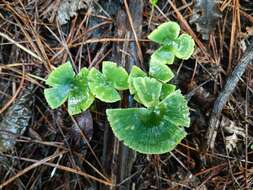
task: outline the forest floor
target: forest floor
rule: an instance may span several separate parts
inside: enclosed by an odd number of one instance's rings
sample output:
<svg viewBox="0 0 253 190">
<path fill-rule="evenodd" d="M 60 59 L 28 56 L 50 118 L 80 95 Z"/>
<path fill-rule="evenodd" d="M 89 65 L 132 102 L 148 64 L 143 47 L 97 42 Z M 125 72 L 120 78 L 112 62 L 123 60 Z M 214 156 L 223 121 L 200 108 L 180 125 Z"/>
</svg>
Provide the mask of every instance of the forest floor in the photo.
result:
<svg viewBox="0 0 253 190">
<path fill-rule="evenodd" d="M 253 189 L 253 68 L 252 64 L 253 54 L 253 4 L 251 0 L 221 0 L 216 2 L 211 0 L 161 0 L 153 7 L 148 0 L 13 0 L 0 0 L 0 189 L 26 190 L 55 189 L 77 190 L 134 189 L 210 190 L 231 189 Z M 157 46 L 147 39 L 148 34 L 161 24 L 170 20 L 178 22 L 184 32 L 192 36 L 196 45 L 194 53 L 188 61 L 177 60 L 172 66 L 175 77 L 172 82 L 178 87 L 187 98 L 191 113 L 191 124 L 187 131 L 187 136 L 172 152 L 160 155 L 146 155 L 137 153 L 127 148 L 114 137 L 105 115 L 108 105 L 97 100 L 89 110 L 76 116 L 69 116 L 65 105 L 53 110 L 48 105 L 42 92 L 46 87 L 45 80 L 52 69 L 64 63 L 70 58 L 76 72 L 83 67 L 100 67 L 103 60 L 112 60 L 125 67 L 136 65 L 147 71 L 150 56 Z M 114 105 L 126 107 L 126 101 Z M 5 130 L 11 132 L 6 139 Z"/>
</svg>

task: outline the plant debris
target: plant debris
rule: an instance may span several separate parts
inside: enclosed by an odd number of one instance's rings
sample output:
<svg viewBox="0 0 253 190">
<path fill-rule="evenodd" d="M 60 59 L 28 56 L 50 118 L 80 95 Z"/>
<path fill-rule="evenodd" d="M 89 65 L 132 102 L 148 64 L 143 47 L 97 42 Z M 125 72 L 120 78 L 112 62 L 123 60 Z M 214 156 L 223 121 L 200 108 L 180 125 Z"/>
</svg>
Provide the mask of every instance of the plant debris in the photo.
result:
<svg viewBox="0 0 253 190">
<path fill-rule="evenodd" d="M 30 89 L 25 89 L 24 91 L 23 89 L 23 94 L 14 102 L 12 106 L 10 106 L 4 115 L 2 120 L 0 123 L 0 152 L 5 152 L 9 150 L 13 149 L 16 142 L 16 138 L 23 134 L 29 125 L 29 122 L 32 116 L 32 110 L 33 100 L 32 94 L 33 94 Z"/>
<path fill-rule="evenodd" d="M 230 134 L 225 136 L 225 140 L 226 150 L 227 148 L 229 152 L 231 152 L 235 149 L 237 148 L 237 144 L 241 137 L 245 138 L 246 137 L 244 129 L 236 126 L 235 122 L 230 120 L 230 119 L 224 116 L 223 116 L 221 120 L 220 126 L 224 129 L 224 131 Z"/>
<path fill-rule="evenodd" d="M 91 4 L 93 0 L 53 0 L 55 1 L 51 1 L 50 5 L 47 7 L 49 1 L 44 4 L 45 8 L 43 15 L 50 18 L 51 22 L 55 19 L 55 16 L 53 15 L 56 15 L 56 18 L 60 25 L 66 24 L 70 19 L 72 17 L 77 15 L 78 14 L 77 12 L 82 9 L 87 9 Z"/>
<path fill-rule="evenodd" d="M 197 28 L 196 28 L 198 32 L 200 32 L 204 40 L 208 40 L 209 38 L 209 34 L 214 31 L 216 27 L 215 26 L 217 23 L 217 21 L 222 15 L 219 10 L 218 10 L 216 1 L 214 0 L 196 0 L 194 5 L 192 18 L 191 18 L 190 22 L 195 24 Z"/>
</svg>

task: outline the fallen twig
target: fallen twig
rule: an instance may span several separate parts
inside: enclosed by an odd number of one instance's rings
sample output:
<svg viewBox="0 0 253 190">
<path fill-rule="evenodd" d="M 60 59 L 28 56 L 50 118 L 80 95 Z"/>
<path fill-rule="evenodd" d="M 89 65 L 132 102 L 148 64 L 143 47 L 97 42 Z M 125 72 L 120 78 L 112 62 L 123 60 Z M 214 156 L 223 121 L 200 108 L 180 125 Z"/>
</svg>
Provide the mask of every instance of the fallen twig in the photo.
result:
<svg viewBox="0 0 253 190">
<path fill-rule="evenodd" d="M 229 97 L 233 92 L 239 80 L 245 71 L 247 67 L 247 65 L 251 64 L 251 62 L 253 59 L 253 43 L 252 41 L 241 58 L 238 65 L 236 66 L 230 76 L 229 76 L 223 89 L 220 93 L 218 97 L 215 101 L 211 114 L 209 122 L 209 126 L 206 137 L 207 137 L 207 148 L 211 148 L 213 150 L 218 128 L 219 126 L 219 119 L 222 111 L 229 98 Z"/>
</svg>

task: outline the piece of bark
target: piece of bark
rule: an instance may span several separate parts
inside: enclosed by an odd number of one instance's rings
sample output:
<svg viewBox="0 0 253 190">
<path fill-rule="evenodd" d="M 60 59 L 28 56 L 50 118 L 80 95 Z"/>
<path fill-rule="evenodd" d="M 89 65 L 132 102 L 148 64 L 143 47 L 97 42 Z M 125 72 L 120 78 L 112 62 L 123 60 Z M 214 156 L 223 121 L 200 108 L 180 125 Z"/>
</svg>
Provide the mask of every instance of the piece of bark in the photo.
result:
<svg viewBox="0 0 253 190">
<path fill-rule="evenodd" d="M 24 89 L 21 95 L 16 100 L 8 109 L 5 113 L 1 122 L 0 123 L 0 152 L 5 152 L 13 149 L 16 143 L 16 138 L 24 133 L 26 129 L 29 125 L 29 122 L 32 116 L 32 108 L 34 100 L 32 91 L 30 88 L 24 88 Z"/>
<path fill-rule="evenodd" d="M 118 147 L 119 152 L 118 157 L 119 165 L 119 169 L 118 171 L 120 175 L 119 175 L 117 184 L 121 183 L 118 189 L 121 190 L 131 189 L 131 179 L 130 179 L 132 167 L 135 161 L 136 157 L 136 153 L 134 150 L 130 149 L 127 147 L 121 142 L 119 142 L 118 145 L 116 143 L 116 151 Z M 132 1 L 128 1 L 128 8 L 125 0 L 125 6 L 126 16 L 127 14 L 128 27 L 126 33 L 125 38 L 135 38 L 136 33 L 136 37 L 140 38 L 141 37 L 142 29 L 142 25 L 143 1 L 141 0 L 130 0 Z M 134 64 L 140 67 L 141 62 L 139 61 L 140 55 L 139 48 L 136 42 L 130 42 L 128 45 L 128 52 L 130 56 L 126 56 L 121 58 L 122 67 L 124 65 L 129 72 Z M 127 105 L 128 107 L 132 107 L 134 106 L 132 100 L 131 102 L 131 97 L 127 97 L 127 101 L 128 101 Z M 132 20 L 132 27 L 130 22 L 130 20 L 131 18 Z M 129 13 L 127 13 L 128 9 L 129 7 Z M 127 180 L 125 179 L 130 178 Z"/>
<path fill-rule="evenodd" d="M 132 1 L 128 1 L 128 6 L 129 10 L 128 14 L 124 5 L 119 9 L 116 17 L 115 28 L 115 32 L 114 36 L 118 38 L 124 38 L 127 40 L 123 42 L 114 43 L 113 48 L 111 60 L 126 68 L 126 70 L 130 71 L 133 65 L 139 66 L 138 53 L 138 48 L 136 42 L 129 42 L 128 38 L 129 39 L 134 39 L 134 34 L 132 27 L 133 27 L 138 38 L 141 37 L 142 26 L 143 0 L 134 0 Z M 103 164 L 107 171 L 110 170 L 111 174 L 112 183 L 113 185 L 110 189 L 116 190 L 131 189 L 131 178 L 129 178 L 131 175 L 132 167 L 136 157 L 136 153 L 132 150 L 127 147 L 121 142 L 119 142 L 112 132 L 110 127 L 106 127 L 105 133 L 104 144 L 104 160 Z M 132 98 L 125 95 L 121 104 L 122 107 L 133 107 L 132 101 L 128 100 Z M 128 15 L 129 11 L 133 22 L 131 26 Z"/>
</svg>

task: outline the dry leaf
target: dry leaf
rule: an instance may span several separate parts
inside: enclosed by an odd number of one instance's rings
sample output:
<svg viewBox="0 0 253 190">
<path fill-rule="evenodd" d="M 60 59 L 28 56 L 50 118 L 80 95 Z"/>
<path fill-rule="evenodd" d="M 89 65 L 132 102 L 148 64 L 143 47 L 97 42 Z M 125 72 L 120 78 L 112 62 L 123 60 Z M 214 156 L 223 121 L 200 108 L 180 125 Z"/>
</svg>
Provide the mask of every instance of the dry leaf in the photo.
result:
<svg viewBox="0 0 253 190">
<path fill-rule="evenodd" d="M 46 18 L 51 22 L 53 22 L 56 18 L 60 25 L 66 24 L 70 19 L 72 17 L 77 15 L 77 11 L 81 9 L 87 9 L 88 6 L 91 5 L 94 0 L 50 0 L 52 1 L 47 1 L 40 6 L 42 7 L 41 9 L 43 10 L 42 15 Z"/>
<path fill-rule="evenodd" d="M 240 138 L 239 137 L 239 136 L 245 138 L 245 136 L 246 136 L 243 128 L 239 127 L 236 126 L 235 122 L 232 121 L 228 118 L 224 116 L 223 115 L 221 122 L 221 126 L 227 133 L 232 134 L 225 137 L 225 141 L 226 149 L 230 152 L 237 147 L 237 144 Z"/>
<path fill-rule="evenodd" d="M 61 25 L 66 24 L 70 18 L 77 15 L 77 11 L 79 10 L 87 7 L 87 3 L 91 2 L 91 0 L 61 0 L 61 2 L 58 9 L 57 14 L 57 19 Z"/>
<path fill-rule="evenodd" d="M 239 139 L 238 138 L 236 134 L 234 133 L 235 134 L 225 137 L 225 139 L 226 149 L 230 152 L 237 147 L 236 146 L 236 145 Z"/>
<path fill-rule="evenodd" d="M 93 120 L 90 111 L 86 111 L 80 114 L 75 117 L 77 123 L 72 125 L 72 127 L 67 131 L 69 132 L 65 135 L 68 137 L 70 145 L 75 149 L 79 151 L 83 154 L 85 154 L 87 150 L 87 144 L 86 139 L 88 142 L 92 139 L 93 135 Z"/>
<path fill-rule="evenodd" d="M 209 33 L 213 31 L 215 28 L 216 23 L 218 18 L 221 18 L 222 15 L 221 14 L 217 7 L 216 2 L 215 0 L 196 0 L 195 3 L 193 10 L 193 15 L 190 21 L 190 23 L 192 23 L 196 24 L 197 30 L 197 31 L 201 33 L 204 40 L 208 40 L 209 36 Z"/>
</svg>

